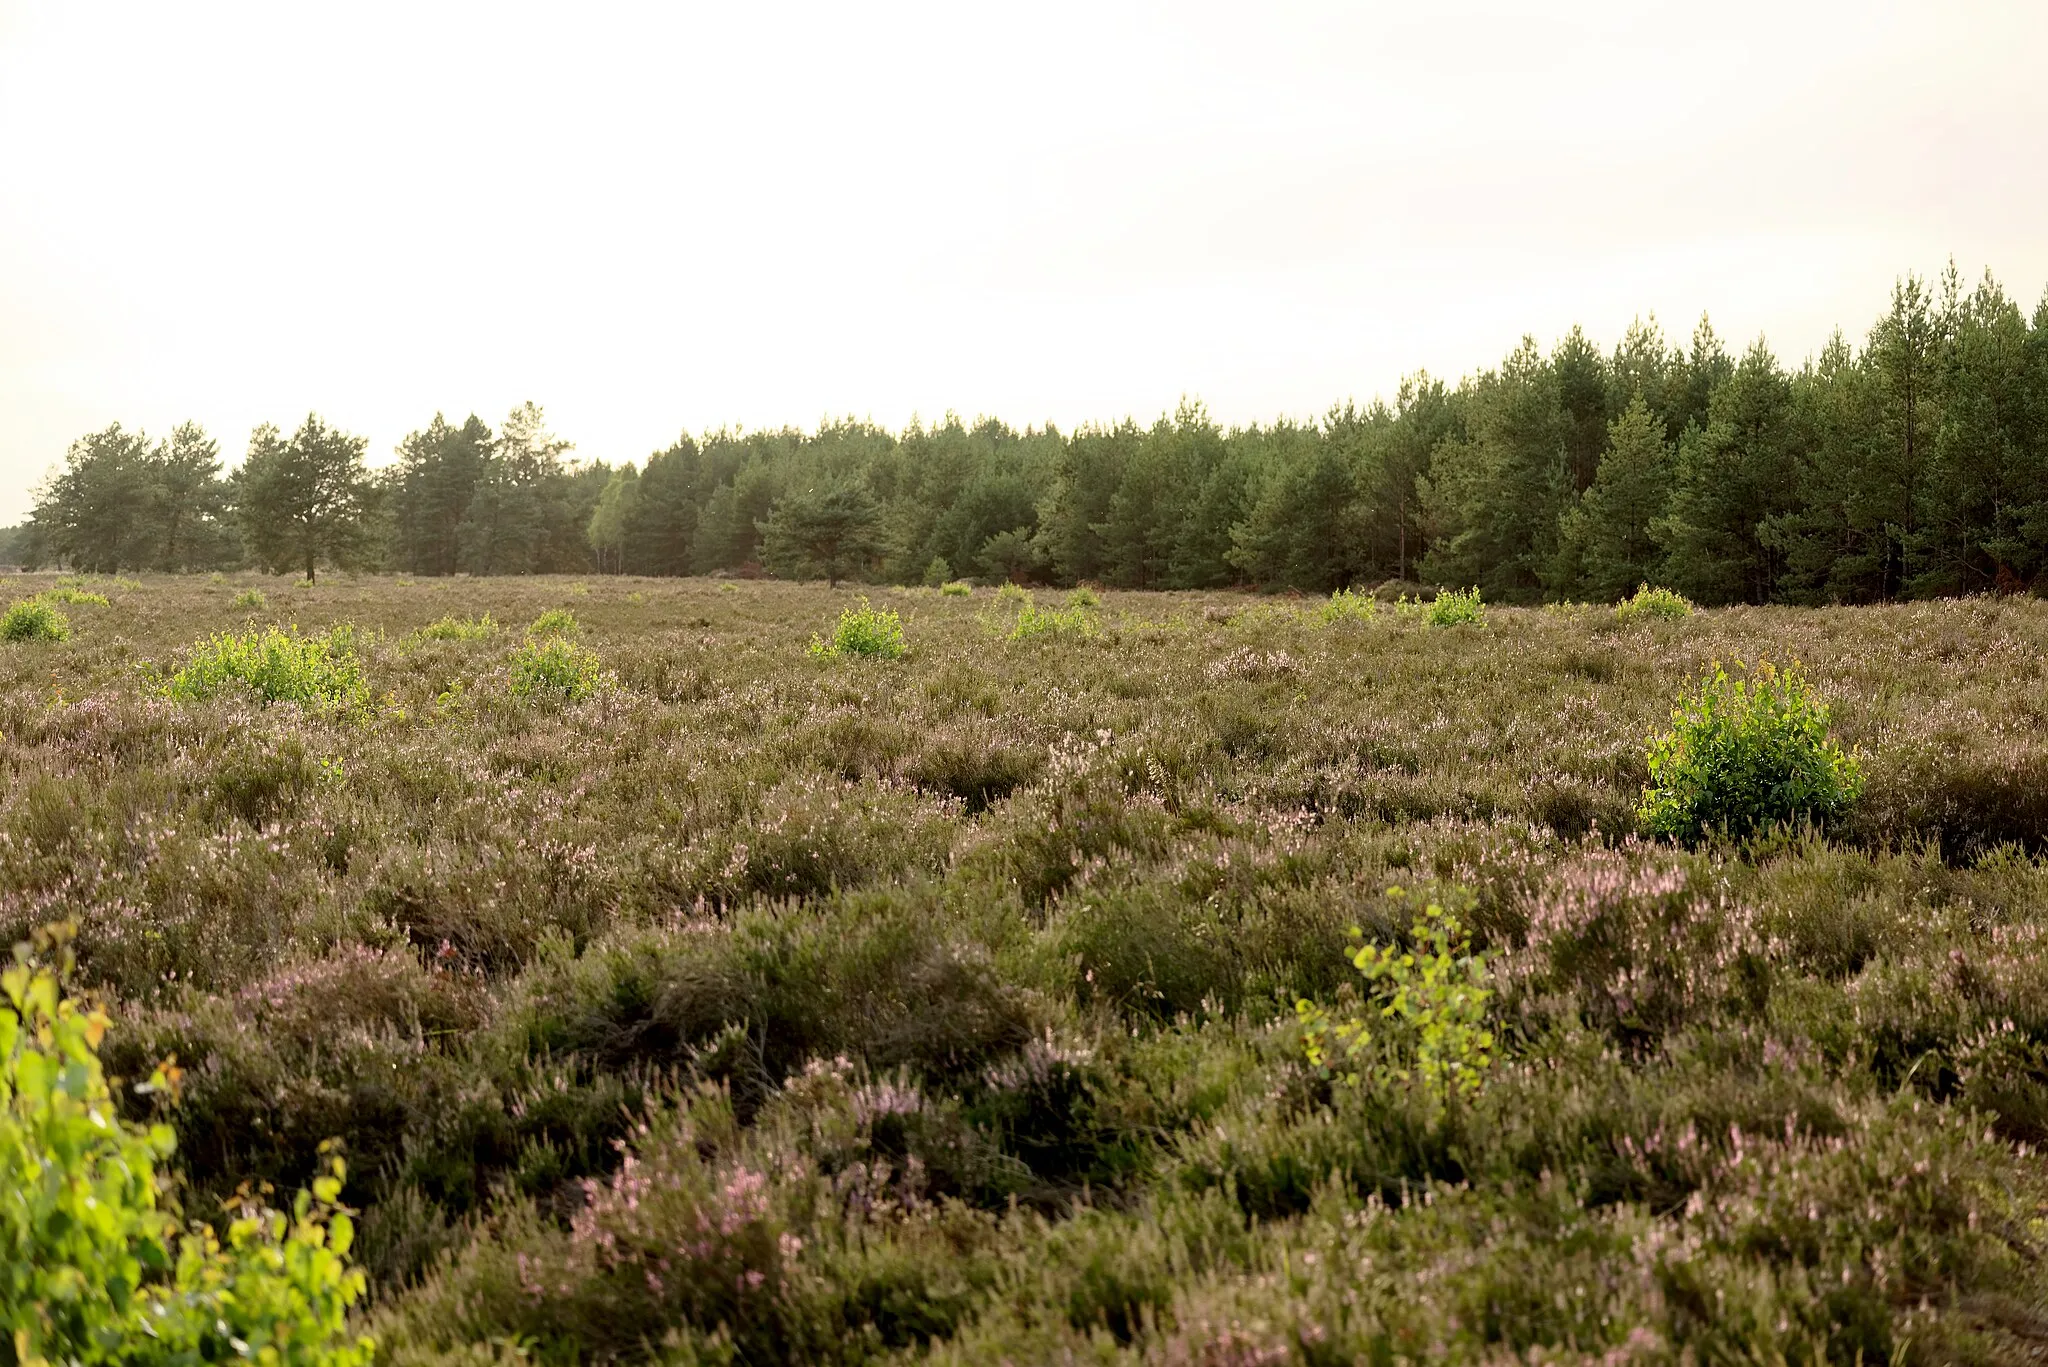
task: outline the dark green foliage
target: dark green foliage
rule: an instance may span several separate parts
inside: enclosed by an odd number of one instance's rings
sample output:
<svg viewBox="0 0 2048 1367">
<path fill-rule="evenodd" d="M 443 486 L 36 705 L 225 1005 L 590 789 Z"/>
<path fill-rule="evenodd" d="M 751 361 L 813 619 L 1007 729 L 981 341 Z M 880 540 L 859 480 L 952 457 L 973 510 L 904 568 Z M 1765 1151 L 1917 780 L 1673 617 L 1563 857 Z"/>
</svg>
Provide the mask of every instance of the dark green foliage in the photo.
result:
<svg viewBox="0 0 2048 1367">
<path fill-rule="evenodd" d="M 364 466 L 365 439 L 329 427 L 316 415 L 310 415 L 288 440 L 273 426 L 260 427 L 252 437 L 248 456 L 234 474 L 235 497 L 246 545 L 257 562 L 274 573 L 302 567 L 306 580 L 313 581 L 322 562 L 348 567 L 365 555 L 369 539 L 368 514 L 373 490 Z"/>
<path fill-rule="evenodd" d="M 827 490 L 797 490 L 779 501 L 770 517 L 760 524 L 764 564 L 791 579 L 824 578 L 830 587 L 869 568 L 880 553 L 881 507 L 867 490 L 855 484 Z"/>
</svg>

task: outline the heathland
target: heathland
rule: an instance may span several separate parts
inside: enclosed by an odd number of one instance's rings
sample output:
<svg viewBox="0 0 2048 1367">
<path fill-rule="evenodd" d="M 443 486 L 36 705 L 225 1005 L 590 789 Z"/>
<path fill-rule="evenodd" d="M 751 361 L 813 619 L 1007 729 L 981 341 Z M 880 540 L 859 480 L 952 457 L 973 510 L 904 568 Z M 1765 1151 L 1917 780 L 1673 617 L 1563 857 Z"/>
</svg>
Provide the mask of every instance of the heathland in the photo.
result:
<svg viewBox="0 0 2048 1367">
<path fill-rule="evenodd" d="M 756 580 L 159 577 L 77 580 L 19 576 L 16 598 L 53 590 L 0 651 L 0 934 L 74 922 L 74 990 L 112 1018 L 101 1052 L 131 1118 L 170 1124 L 181 1207 L 201 1214 L 237 1190 L 306 1186 L 340 1140 L 367 1294 L 355 1313 L 384 1361 L 1151 1363 L 2039 1361 L 2048 1339 L 2048 603 L 2022 596 L 1826 609 L 1751 606 L 1622 620 L 1611 607 L 1428 609 L 1362 599 L 868 588 L 898 621 L 830 648 L 857 591 Z M 1650 741 L 1717 662 L 1744 678 L 1797 663 L 1862 780 L 1832 821 L 1676 844 L 1641 815 Z M 130 1086 L 173 1055 L 182 1080 L 143 1096 Z M 1347 1068 L 1341 1022 L 1354 1017 L 1374 1046 Z"/>
</svg>

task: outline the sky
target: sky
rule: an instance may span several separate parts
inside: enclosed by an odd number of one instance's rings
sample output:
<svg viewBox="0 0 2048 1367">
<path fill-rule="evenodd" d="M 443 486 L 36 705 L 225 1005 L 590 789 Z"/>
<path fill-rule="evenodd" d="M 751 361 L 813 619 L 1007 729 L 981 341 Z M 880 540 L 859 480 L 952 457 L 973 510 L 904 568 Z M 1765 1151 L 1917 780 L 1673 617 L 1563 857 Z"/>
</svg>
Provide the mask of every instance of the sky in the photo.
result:
<svg viewBox="0 0 2048 1367">
<path fill-rule="evenodd" d="M 638 460 L 686 431 L 992 414 L 1018 425 L 1156 418 L 1190 395 L 1226 424 L 1314 417 L 1339 401 L 1386 395 L 1419 368 L 1453 379 L 1496 364 L 1526 332 L 1548 345 L 1576 323 L 1607 348 L 1641 315 L 1682 341 L 1704 310 L 1733 346 L 1763 335 L 1790 364 L 1818 350 L 1838 324 L 1860 339 L 1903 272 L 1992 271 L 2029 310 L 2048 284 L 2048 9 L 2041 0 L 1406 3 L 730 3 L 209 3 L 205 0 L 0 0 L 0 521 L 15 521 L 72 439 L 115 422 L 157 434 L 196 419 L 238 460 L 255 424 L 294 425 L 311 410 L 367 438 L 373 465 L 438 411 L 492 421 L 530 398 L 585 459 Z"/>
</svg>

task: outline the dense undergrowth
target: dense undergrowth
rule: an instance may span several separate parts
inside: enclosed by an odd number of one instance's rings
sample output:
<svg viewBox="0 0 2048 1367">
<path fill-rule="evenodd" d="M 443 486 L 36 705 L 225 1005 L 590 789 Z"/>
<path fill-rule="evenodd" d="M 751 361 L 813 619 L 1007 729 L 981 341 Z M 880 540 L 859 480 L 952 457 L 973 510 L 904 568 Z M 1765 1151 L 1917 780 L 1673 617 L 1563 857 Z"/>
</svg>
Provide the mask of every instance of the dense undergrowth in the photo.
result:
<svg viewBox="0 0 2048 1367">
<path fill-rule="evenodd" d="M 1112 593 L 1069 607 L 1089 629 L 1014 632 L 1022 605 L 921 590 L 888 597 L 910 649 L 894 660 L 812 656 L 854 595 L 780 584 L 601 580 L 574 598 L 577 641 L 467 626 L 532 621 L 573 597 L 566 581 L 357 581 L 274 589 L 252 622 L 244 582 L 116 584 L 65 641 L 0 646 L 0 934 L 75 919 L 82 973 L 113 1015 L 106 1066 L 132 1082 L 175 1053 L 185 1077 L 172 1120 L 192 1210 L 247 1183 L 304 1186 L 342 1139 L 377 1352 L 385 1362 L 1298 1362 L 2035 1361 L 2048 1344 L 2048 863 L 2048 603 L 1994 599 L 1834 611 L 1735 609 L 1664 619 L 1485 607 L 1484 629 L 1441 630 L 1392 604 Z M 1641 828 L 1648 742 L 1716 660 L 1796 659 L 1863 785 L 1832 823 L 1675 846 Z M 1442 1007 L 1474 1066 L 1432 1086 L 1419 1065 L 1319 1069 L 1304 1052 L 1304 1021 L 1368 1019 L 1398 976 L 1353 965 L 1362 945 L 1447 960 L 1484 987 Z M 239 656 L 220 639 L 330 643 L 350 705 L 295 704 L 242 670 L 236 687 L 166 689 L 178 670 Z M 1456 909 L 1456 936 L 1416 913 L 1431 902 Z"/>
</svg>

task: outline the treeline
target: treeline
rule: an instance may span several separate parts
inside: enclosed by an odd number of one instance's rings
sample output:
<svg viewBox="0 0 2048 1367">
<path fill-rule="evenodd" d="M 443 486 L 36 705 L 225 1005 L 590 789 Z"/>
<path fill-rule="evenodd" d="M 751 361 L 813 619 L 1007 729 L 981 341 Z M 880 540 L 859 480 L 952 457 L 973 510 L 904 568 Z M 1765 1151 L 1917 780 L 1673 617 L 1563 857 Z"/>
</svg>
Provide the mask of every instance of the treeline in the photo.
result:
<svg viewBox="0 0 2048 1367">
<path fill-rule="evenodd" d="M 1451 387 L 1423 373 L 1404 382 L 1393 402 L 1335 408 L 1321 420 L 1224 430 L 1195 403 L 1152 425 L 1017 430 L 991 419 L 912 426 L 898 435 L 856 420 L 801 430 L 686 436 L 638 466 L 574 462 L 531 404 L 500 426 L 435 419 L 400 443 L 395 464 L 369 471 L 362 441 L 311 417 L 292 434 L 260 428 L 241 466 L 223 476 L 216 444 L 194 425 L 154 443 L 116 427 L 75 442 L 16 539 L 17 558 L 90 570 L 363 567 L 430 575 L 592 571 L 652 575 L 728 572 L 908 583 L 968 576 L 1148 588 L 1250 586 L 1315 590 L 1395 579 L 1482 587 L 1490 599 L 1616 598 L 1645 581 L 1668 584 L 1703 602 L 1848 602 L 2048 585 L 2048 298 L 2028 317 L 1991 277 L 1967 290 L 1952 268 L 1932 287 L 1907 277 L 1859 348 L 1838 333 L 1815 359 L 1788 370 L 1761 341 L 1733 356 L 1703 318 L 1684 347 L 1667 341 L 1652 318 L 1606 354 L 1576 329 L 1546 353 L 1527 339 L 1499 365 Z"/>
</svg>

